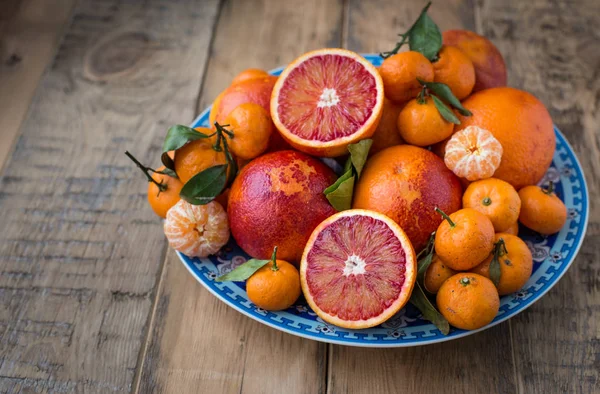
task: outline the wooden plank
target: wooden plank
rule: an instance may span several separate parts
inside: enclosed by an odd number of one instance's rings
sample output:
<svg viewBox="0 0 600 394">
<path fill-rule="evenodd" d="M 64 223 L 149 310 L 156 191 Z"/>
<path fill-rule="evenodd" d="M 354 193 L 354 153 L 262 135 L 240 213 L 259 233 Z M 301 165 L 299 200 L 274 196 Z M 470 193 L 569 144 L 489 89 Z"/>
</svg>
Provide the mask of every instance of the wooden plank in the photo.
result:
<svg viewBox="0 0 600 394">
<path fill-rule="evenodd" d="M 218 1 L 116 0 L 83 0 L 77 7 L 55 59 L 37 92 L 12 156 L 0 181 L 0 205 L 3 211 L 0 232 L 0 392 L 123 392 L 131 390 L 150 310 L 158 273 L 166 248 L 160 220 L 153 215 L 145 200 L 145 183 L 139 172 L 122 153 L 128 148 L 144 162 L 156 164 L 166 127 L 176 120 L 192 118 L 218 7 Z"/>
<path fill-rule="evenodd" d="M 429 393 L 515 393 L 514 377 L 509 330 L 505 323 L 484 332 L 462 339 L 440 344 L 402 349 L 367 349 L 330 345 L 330 372 L 328 387 L 329 393 L 400 392 Z M 427 1 L 407 1 L 403 2 L 373 1 L 368 3 L 351 0 L 349 12 L 348 45 L 350 49 L 362 52 L 380 52 L 394 47 L 398 33 L 406 31 Z M 429 13 L 442 30 L 453 28 L 474 28 L 473 2 L 454 0 L 446 2 L 434 2 Z"/>
<path fill-rule="evenodd" d="M 325 392 L 326 364 L 326 345 L 292 336 L 265 326 L 233 310 L 217 299 L 193 279 L 178 260 L 175 254 L 170 252 L 168 256 L 151 338 L 138 392 L 190 393 L 195 392 L 218 393 L 320 393 Z M 289 62 L 306 51 L 326 46 L 340 46 L 342 5 L 340 1 L 309 0 L 296 7 L 287 2 L 233 0 L 225 2 L 219 19 L 200 101 L 199 111 L 227 87 L 233 77 L 245 68 L 256 67 L 268 69 Z"/>
<path fill-rule="evenodd" d="M 512 0 L 503 2 L 485 1 L 481 4 L 478 29 L 493 39 L 505 56 L 509 67 L 509 84 L 530 91 L 547 105 L 555 123 L 563 131 L 574 148 L 583 167 L 589 188 L 591 207 L 590 220 L 585 242 L 571 268 L 555 287 L 531 308 L 511 320 L 518 386 L 522 393 L 587 393 L 598 392 L 600 385 L 600 281 L 600 205 L 594 204 L 600 196 L 600 115 L 598 111 L 600 48 L 597 42 L 597 27 L 600 23 L 600 2 L 589 0 L 573 2 L 522 1 Z"/>
<path fill-rule="evenodd" d="M 52 59 L 76 0 L 11 0 L 3 2 L 0 6 L 0 87 L 0 155 L 0 169 L 8 155 L 42 74 Z"/>
</svg>

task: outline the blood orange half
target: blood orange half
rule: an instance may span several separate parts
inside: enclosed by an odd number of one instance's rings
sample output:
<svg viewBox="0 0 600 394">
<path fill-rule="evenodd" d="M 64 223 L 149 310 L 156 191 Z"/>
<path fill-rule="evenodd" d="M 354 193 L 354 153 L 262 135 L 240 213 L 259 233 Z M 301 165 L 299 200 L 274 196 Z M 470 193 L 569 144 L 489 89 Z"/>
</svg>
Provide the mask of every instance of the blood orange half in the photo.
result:
<svg viewBox="0 0 600 394">
<path fill-rule="evenodd" d="M 300 266 L 301 284 L 304 295 L 312 309 L 326 322 L 345 328 L 356 329 L 372 327 L 382 323 L 391 317 L 403 307 L 410 297 L 416 278 L 416 258 L 414 250 L 404 231 L 393 221 L 385 215 L 366 210 L 355 209 L 340 212 L 323 221 L 313 232 L 304 251 Z"/>
<path fill-rule="evenodd" d="M 333 157 L 345 154 L 347 145 L 362 139 L 370 137 L 374 132 L 381 118 L 384 95 L 382 79 L 376 69 L 365 59 L 356 53 L 341 49 L 322 49 L 307 53 L 292 62 L 282 73 L 276 83 L 271 96 L 271 115 L 277 128 L 285 139 L 297 149 L 313 155 Z"/>
</svg>

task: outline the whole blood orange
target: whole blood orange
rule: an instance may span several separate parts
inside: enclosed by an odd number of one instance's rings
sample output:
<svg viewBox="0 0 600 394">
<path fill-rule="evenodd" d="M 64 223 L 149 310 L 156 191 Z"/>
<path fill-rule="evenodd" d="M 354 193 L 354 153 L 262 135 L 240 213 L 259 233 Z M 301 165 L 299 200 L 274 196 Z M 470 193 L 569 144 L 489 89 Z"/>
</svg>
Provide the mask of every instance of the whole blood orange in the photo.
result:
<svg viewBox="0 0 600 394">
<path fill-rule="evenodd" d="M 384 94 L 381 77 L 373 65 L 356 53 L 341 49 L 321 49 L 304 54 L 286 67 L 275 84 L 271 100 L 271 115 L 276 126 L 282 135 L 293 147 L 304 152 L 319 156 L 335 157 L 347 153 L 347 145 L 372 136 L 379 122 L 382 112 Z"/>
<path fill-rule="evenodd" d="M 552 120 L 546 108 L 536 97 L 525 91 L 507 87 L 499 87 L 478 92 L 472 95 L 463 102 L 463 106 L 472 112 L 472 116 L 460 116 L 461 124 L 455 127 L 456 132 L 471 126 L 477 126 L 492 133 L 502 146 L 503 150 L 501 162 L 493 176 L 509 183 L 518 190 L 524 186 L 535 184 L 539 182 L 550 166 L 555 148 L 555 139 Z"/>
<path fill-rule="evenodd" d="M 307 243 L 300 266 L 301 285 L 305 297 L 310 306 L 324 321 L 342 327 L 354 329 L 373 327 L 387 320 L 405 305 L 409 298 L 416 278 L 416 260 L 415 253 L 405 233 L 394 221 L 382 214 L 365 210 L 347 210 L 334 215 L 323 222 L 315 229 Z"/>
<path fill-rule="evenodd" d="M 433 210 L 438 207 L 446 212 L 454 212 L 461 208 L 462 187 L 458 178 L 449 170 L 438 156 L 424 149 L 408 145 L 400 145 L 385 149 L 368 160 L 354 191 L 353 208 L 369 209 L 385 214 L 401 226 L 417 251 L 424 247 L 431 233 L 436 229 L 443 219 Z"/>
<path fill-rule="evenodd" d="M 281 259 L 292 262 L 299 262 L 305 245 L 311 233 L 318 224 L 326 218 L 335 213 L 335 209 L 328 203 L 323 190 L 333 183 L 336 177 L 332 170 L 319 161 L 302 153 L 294 151 L 280 151 L 261 156 L 247 164 L 238 175 L 231 187 L 229 195 L 228 212 L 232 233 L 239 246 L 254 258 L 269 259 L 274 247 L 278 245 L 278 254 Z"/>
</svg>

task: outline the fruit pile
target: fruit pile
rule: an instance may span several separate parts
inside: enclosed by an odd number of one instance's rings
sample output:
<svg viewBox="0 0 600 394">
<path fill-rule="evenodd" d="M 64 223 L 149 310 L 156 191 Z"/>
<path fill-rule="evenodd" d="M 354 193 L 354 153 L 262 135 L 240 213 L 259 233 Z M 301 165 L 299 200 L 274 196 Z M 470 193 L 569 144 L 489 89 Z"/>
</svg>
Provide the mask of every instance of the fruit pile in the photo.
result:
<svg viewBox="0 0 600 394">
<path fill-rule="evenodd" d="M 506 70 L 501 54 L 489 40 L 470 31 L 455 30 L 442 33 L 427 14 L 428 5 L 393 50 L 381 54 L 383 61 L 379 70 L 358 54 L 342 49 L 322 49 L 304 54 L 287 66 L 278 78 L 256 68 L 241 72 L 215 100 L 210 113 L 211 128 L 174 126 L 167 131 L 159 169 L 148 168 L 126 152 L 148 178 L 148 201 L 156 214 L 165 219 L 164 232 L 171 247 L 191 257 L 205 257 L 217 253 L 232 237 L 251 259 L 216 280 L 221 281 L 245 281 L 249 300 L 268 311 L 290 308 L 302 294 L 311 308 L 325 321 L 343 327 L 359 329 L 376 326 L 391 317 L 410 301 L 446 335 L 451 326 L 469 331 L 489 324 L 499 311 L 500 297 L 523 288 L 533 270 L 532 256 L 526 244 L 518 237 L 519 223 L 544 235 L 558 232 L 566 221 L 566 207 L 553 192 L 553 184 L 537 186 L 550 166 L 555 148 L 552 120 L 542 102 L 523 90 L 506 87 Z"/>
</svg>

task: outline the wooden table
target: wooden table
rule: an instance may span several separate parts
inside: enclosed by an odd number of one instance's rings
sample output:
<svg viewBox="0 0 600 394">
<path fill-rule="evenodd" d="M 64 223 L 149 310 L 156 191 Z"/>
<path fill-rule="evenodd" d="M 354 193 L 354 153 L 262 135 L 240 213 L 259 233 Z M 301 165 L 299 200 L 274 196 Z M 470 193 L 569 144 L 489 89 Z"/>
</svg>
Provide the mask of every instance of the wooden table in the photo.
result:
<svg viewBox="0 0 600 394">
<path fill-rule="evenodd" d="M 272 1 L 214 0 L 4 0 L 0 5 L 0 158 L 4 164 L 0 184 L 0 393 L 128 392 L 197 393 L 585 393 L 600 392 L 600 140 L 600 2 L 552 0 L 437 0 L 429 12 L 442 29 L 467 28 L 490 37 L 504 54 L 509 70 L 509 84 L 532 92 L 548 106 L 554 120 L 573 145 L 586 172 L 592 206 L 586 241 L 569 273 L 542 300 L 510 321 L 467 338 L 425 347 L 380 350 L 328 345 L 284 334 L 245 317 L 216 299 L 188 274 L 164 239 L 160 220 L 153 215 L 145 200 L 146 182 L 122 153 L 128 148 L 144 162 L 157 165 L 164 133 L 170 124 L 190 122 L 243 68 L 254 67 L 269 69 L 283 64 L 311 49 L 342 46 L 360 52 L 376 52 L 392 47 L 397 33 L 405 31 L 424 5 L 424 0 L 371 1 L 343 0 Z"/>
</svg>

